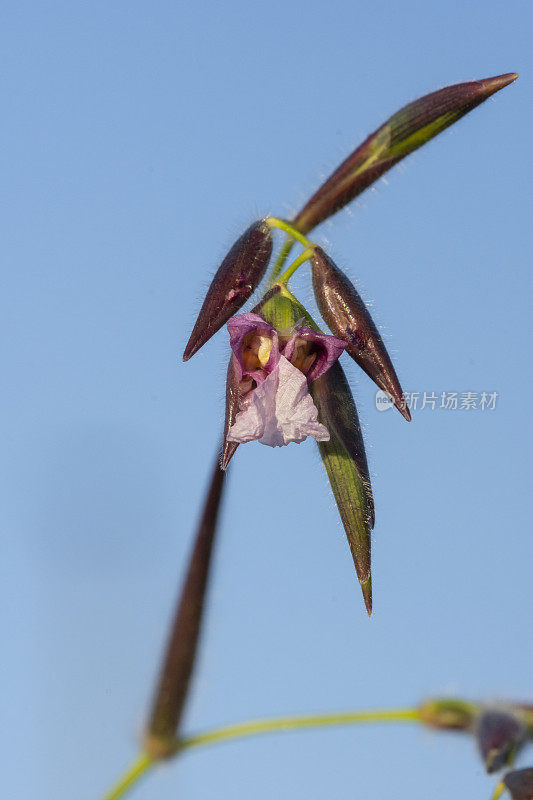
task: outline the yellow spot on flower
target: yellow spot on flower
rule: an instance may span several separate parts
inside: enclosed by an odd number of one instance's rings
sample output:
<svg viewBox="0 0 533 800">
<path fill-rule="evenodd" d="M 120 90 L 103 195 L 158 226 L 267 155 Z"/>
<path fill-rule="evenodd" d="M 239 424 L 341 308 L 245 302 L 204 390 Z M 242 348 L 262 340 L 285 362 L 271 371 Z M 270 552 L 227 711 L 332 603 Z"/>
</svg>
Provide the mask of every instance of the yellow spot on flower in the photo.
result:
<svg viewBox="0 0 533 800">
<path fill-rule="evenodd" d="M 245 337 L 242 348 L 242 362 L 245 369 L 251 371 L 264 367 L 267 363 L 269 359 L 272 346 L 272 340 L 270 337 L 251 333 Z"/>
<path fill-rule="evenodd" d="M 317 355 L 316 350 L 314 353 L 314 344 L 300 339 L 296 341 L 293 355 L 290 362 L 298 369 L 306 375 L 316 359 Z"/>
</svg>

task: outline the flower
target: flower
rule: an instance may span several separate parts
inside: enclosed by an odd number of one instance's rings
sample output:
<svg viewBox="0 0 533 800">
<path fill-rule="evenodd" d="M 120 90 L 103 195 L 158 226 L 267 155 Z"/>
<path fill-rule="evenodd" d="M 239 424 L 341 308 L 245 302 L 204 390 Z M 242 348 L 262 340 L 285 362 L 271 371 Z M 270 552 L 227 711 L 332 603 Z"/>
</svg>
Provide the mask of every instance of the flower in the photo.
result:
<svg viewBox="0 0 533 800">
<path fill-rule="evenodd" d="M 256 440 L 271 447 L 288 445 L 291 441 L 300 443 L 310 436 L 319 441 L 328 441 L 330 437 L 327 428 L 318 421 L 318 411 L 308 390 L 309 384 L 329 369 L 346 347 L 346 343 L 333 336 L 319 333 L 298 323 L 290 330 L 279 332 L 256 313 L 245 313 L 232 317 L 227 323 L 232 351 L 233 374 L 237 383 L 238 403 L 239 410 L 227 434 L 227 441 L 241 443 Z"/>
</svg>

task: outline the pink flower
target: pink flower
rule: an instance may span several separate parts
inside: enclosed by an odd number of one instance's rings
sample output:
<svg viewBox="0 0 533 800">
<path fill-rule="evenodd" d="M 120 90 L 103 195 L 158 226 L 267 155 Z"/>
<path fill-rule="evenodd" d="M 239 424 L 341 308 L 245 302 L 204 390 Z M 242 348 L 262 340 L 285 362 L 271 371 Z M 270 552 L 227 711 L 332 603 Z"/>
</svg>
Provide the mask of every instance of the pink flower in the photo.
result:
<svg viewBox="0 0 533 800">
<path fill-rule="evenodd" d="M 307 327 L 297 325 L 287 331 L 278 332 L 257 314 L 245 313 L 231 318 L 227 323 L 239 393 L 239 410 L 227 436 L 227 441 L 238 442 L 258 441 L 269 446 L 282 446 L 292 442 L 300 443 L 310 436 L 319 441 L 328 441 L 330 437 L 327 428 L 318 421 L 318 411 L 308 391 L 309 384 L 329 369 L 346 347 L 346 343 L 332 336 L 319 333 Z"/>
</svg>

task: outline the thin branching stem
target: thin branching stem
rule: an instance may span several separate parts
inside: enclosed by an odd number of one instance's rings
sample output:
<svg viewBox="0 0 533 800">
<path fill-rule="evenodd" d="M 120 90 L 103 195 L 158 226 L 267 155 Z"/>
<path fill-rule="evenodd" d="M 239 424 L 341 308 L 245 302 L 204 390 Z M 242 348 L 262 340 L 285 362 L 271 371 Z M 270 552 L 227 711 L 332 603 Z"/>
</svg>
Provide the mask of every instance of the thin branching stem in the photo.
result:
<svg viewBox="0 0 533 800">
<path fill-rule="evenodd" d="M 270 275 L 270 282 L 274 283 L 278 277 L 293 246 L 296 241 L 303 245 L 305 249 L 313 247 L 313 243 L 295 227 L 291 224 L 285 221 L 275 217 L 268 217 L 265 222 L 271 227 L 277 228 L 287 233 L 287 238 L 280 251 Z"/>
<path fill-rule="evenodd" d="M 419 711 L 415 708 L 381 710 L 357 711 L 298 716 L 289 716 L 245 722 L 214 729 L 182 739 L 179 743 L 179 751 L 206 745 L 263 734 L 315 728 L 321 728 L 352 724 L 373 723 L 420 722 Z"/>
<path fill-rule="evenodd" d="M 491 800 L 499 800 L 499 799 L 505 790 L 506 789 L 505 784 L 501 781 L 500 781 L 495 788 L 495 789 L 491 797 Z"/>
<path fill-rule="evenodd" d="M 294 245 L 294 241 L 291 236 L 287 236 L 287 237 L 278 255 L 277 259 L 271 272 L 270 279 L 271 281 L 275 281 L 277 277 L 280 273 L 285 263 L 288 256 Z"/>
<path fill-rule="evenodd" d="M 284 220 L 271 216 L 266 219 L 266 224 L 284 231 L 294 239 L 302 244 L 306 248 L 312 247 L 313 243 L 303 234 L 291 224 Z"/>
<path fill-rule="evenodd" d="M 147 754 L 141 753 L 125 773 L 121 777 L 117 783 L 113 787 L 101 800 L 118 800 L 124 796 L 127 792 L 154 764 L 154 760 Z"/>
<path fill-rule="evenodd" d="M 288 281 L 299 267 L 313 256 L 315 250 L 309 247 L 300 254 L 277 280 L 277 283 L 284 285 L 286 285 Z"/>
<path fill-rule="evenodd" d="M 311 715 L 279 717 L 248 721 L 212 729 L 179 739 L 175 744 L 174 754 L 169 754 L 169 758 L 179 755 L 187 750 L 270 733 L 278 733 L 298 730 L 324 728 L 358 724 L 375 723 L 421 722 L 419 710 L 415 708 L 396 709 L 338 712 Z M 101 800 L 119 800 L 156 761 L 150 756 L 142 753 L 107 795 Z"/>
</svg>

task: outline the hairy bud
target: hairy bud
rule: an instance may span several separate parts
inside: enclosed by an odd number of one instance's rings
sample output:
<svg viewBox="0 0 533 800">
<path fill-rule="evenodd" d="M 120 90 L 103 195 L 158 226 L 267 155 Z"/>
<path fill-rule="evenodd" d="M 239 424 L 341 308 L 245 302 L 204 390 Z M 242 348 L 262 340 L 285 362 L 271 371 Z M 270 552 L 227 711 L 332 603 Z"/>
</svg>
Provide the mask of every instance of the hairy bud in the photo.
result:
<svg viewBox="0 0 533 800">
<path fill-rule="evenodd" d="M 293 220 L 294 225 L 304 234 L 349 203 L 404 157 L 430 140 L 496 92 L 508 85 L 518 77 L 515 72 L 490 78 L 453 85 L 429 94 L 403 107 L 365 140 L 335 171 L 322 185 Z"/>
<path fill-rule="evenodd" d="M 401 414 L 410 422 L 411 416 L 403 398 L 403 392 L 390 358 L 376 326 L 362 299 L 349 279 L 335 264 L 320 246 L 315 246 L 313 256 L 311 260 L 313 284 L 316 301 L 323 318 L 334 335 L 348 342 L 346 351 L 380 388 L 389 394 Z"/>
<path fill-rule="evenodd" d="M 271 230 L 264 220 L 258 220 L 250 226 L 234 244 L 217 271 L 209 288 L 191 335 L 183 355 L 183 360 L 187 361 L 238 311 L 251 296 L 264 276 L 271 256 L 273 244 Z"/>
</svg>

